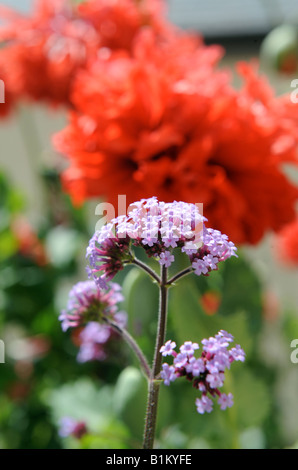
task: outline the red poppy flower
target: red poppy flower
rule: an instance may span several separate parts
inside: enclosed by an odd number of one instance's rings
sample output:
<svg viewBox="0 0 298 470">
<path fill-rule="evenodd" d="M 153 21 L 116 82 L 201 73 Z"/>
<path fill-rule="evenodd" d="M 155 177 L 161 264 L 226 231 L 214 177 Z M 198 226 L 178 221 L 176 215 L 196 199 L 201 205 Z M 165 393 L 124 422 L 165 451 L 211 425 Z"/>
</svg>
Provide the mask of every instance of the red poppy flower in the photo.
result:
<svg viewBox="0 0 298 470">
<path fill-rule="evenodd" d="M 69 158 L 70 166 L 63 174 L 64 186 L 77 204 L 92 197 L 104 197 L 116 207 L 118 194 L 126 194 L 128 203 L 154 195 L 166 201 L 177 199 L 204 204 L 204 214 L 209 220 L 210 225 L 228 234 L 235 243 L 257 243 L 267 230 L 277 230 L 294 218 L 294 205 L 297 198 L 297 189 L 283 173 L 281 165 L 285 162 L 295 160 L 296 142 L 293 118 L 287 118 L 283 101 L 274 97 L 269 85 L 255 74 L 253 67 L 240 63 L 239 70 L 244 79 L 244 87 L 238 92 L 230 85 L 228 73 L 213 68 L 220 56 L 219 49 L 207 47 L 185 35 L 173 37 L 165 43 L 157 44 L 149 33 L 140 34 L 132 56 L 113 54 L 99 59 L 77 78 L 72 98 L 76 110 L 71 113 L 69 126 L 55 137 L 55 147 Z"/>
</svg>

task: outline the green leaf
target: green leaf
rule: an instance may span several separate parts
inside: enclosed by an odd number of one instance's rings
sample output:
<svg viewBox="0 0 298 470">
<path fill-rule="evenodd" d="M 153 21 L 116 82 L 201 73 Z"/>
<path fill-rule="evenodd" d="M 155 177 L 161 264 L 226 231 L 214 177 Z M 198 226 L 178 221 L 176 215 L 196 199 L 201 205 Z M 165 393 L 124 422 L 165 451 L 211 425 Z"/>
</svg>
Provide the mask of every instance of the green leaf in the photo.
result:
<svg viewBox="0 0 298 470">
<path fill-rule="evenodd" d="M 116 420 L 111 420 L 100 432 L 99 434 L 86 434 L 79 440 L 72 438 L 66 439 L 66 447 L 76 448 L 83 449 L 124 449 L 129 448 L 128 443 L 130 439 L 130 435 L 129 431 L 123 424 Z"/>
<path fill-rule="evenodd" d="M 4 207 L 7 210 L 12 214 L 19 212 L 24 208 L 24 204 L 23 197 L 20 192 L 12 188 L 5 175 L 4 172 L 0 172 L 0 207 Z"/>
<path fill-rule="evenodd" d="M 268 68 L 268 72 L 274 70 L 284 72 L 293 73 L 297 70 L 298 58 L 298 34 L 296 24 L 281 24 L 270 31 L 270 33 L 266 36 L 261 45 L 260 54 L 261 65 L 266 68 Z"/>
<path fill-rule="evenodd" d="M 241 310 L 245 311 L 249 316 L 249 328 L 251 333 L 256 333 L 260 330 L 262 323 L 262 311 L 263 307 L 262 298 L 262 287 L 259 278 L 251 266 L 239 252 L 239 258 L 233 258 L 226 261 L 221 265 L 222 287 L 222 300 L 219 311 L 223 315 L 227 316 Z M 213 273 L 209 276 L 212 277 Z"/>
<path fill-rule="evenodd" d="M 18 248 L 18 246 L 17 242 L 15 238 L 9 230 L 6 230 L 0 233 L 0 261 L 2 261 L 11 256 L 15 254 Z"/>
<path fill-rule="evenodd" d="M 206 315 L 201 307 L 200 300 L 201 294 L 192 277 L 183 278 L 170 292 L 169 314 L 172 331 L 178 344 L 182 344 L 186 340 L 197 342 L 214 335 L 221 329 L 223 329 L 234 335 L 236 343 L 240 343 L 244 350 L 248 353 L 252 346 L 252 340 L 251 335 L 247 334 L 248 328 L 248 323 L 247 314 L 243 311 L 238 311 L 232 315 L 226 316 L 219 314 L 211 316 Z"/>
<path fill-rule="evenodd" d="M 48 391 L 44 396 L 44 400 L 51 410 L 54 422 L 58 425 L 61 418 L 68 416 L 78 420 L 86 421 L 88 429 L 95 432 L 105 427 L 113 417 L 112 402 L 112 392 L 111 387 L 106 385 L 102 387 L 98 383 L 98 387 L 89 379 L 83 378 L 73 383 L 65 385 L 54 390 Z"/>
<path fill-rule="evenodd" d="M 265 439 L 264 433 L 261 428 L 253 427 L 245 430 L 240 436 L 240 440 L 241 448 L 244 449 L 263 449 L 266 447 L 265 444 L 266 440 Z"/>
<path fill-rule="evenodd" d="M 127 367 L 120 375 L 116 384 L 113 396 L 113 407 L 117 416 L 123 420 L 134 436 L 141 441 L 143 435 L 146 409 L 147 402 L 148 386 L 147 381 L 139 369 L 132 367 Z M 172 391 L 161 384 L 159 396 L 156 433 L 157 437 L 169 423 L 175 410 L 172 398 Z"/>
<path fill-rule="evenodd" d="M 46 238 L 46 247 L 49 258 L 53 266 L 60 268 L 64 267 L 71 263 L 81 249 L 82 239 L 80 235 L 76 230 L 58 226 L 49 231 Z"/>
<path fill-rule="evenodd" d="M 134 437 L 141 439 L 143 431 L 146 408 L 147 388 L 147 381 L 141 372 L 137 369 L 133 367 L 127 367 L 120 375 L 116 384 L 112 398 L 113 408 L 116 415 L 123 420 L 130 430 Z"/>
<path fill-rule="evenodd" d="M 270 413 L 272 404 L 272 394 L 263 380 L 255 375 L 247 369 L 242 368 L 241 370 L 238 370 L 231 380 L 232 390 L 230 390 L 234 396 L 234 411 L 237 415 L 237 421 L 242 428 L 251 427 L 257 427 L 263 424 L 264 421 Z"/>
<path fill-rule="evenodd" d="M 132 268 L 127 275 L 123 283 L 123 294 L 125 299 L 123 307 L 128 314 L 128 329 L 134 337 L 138 338 L 138 342 L 145 355 L 150 360 L 153 353 L 156 331 L 156 327 L 158 315 L 158 299 L 159 295 L 157 286 L 153 283 L 149 276 L 138 268 Z"/>
</svg>

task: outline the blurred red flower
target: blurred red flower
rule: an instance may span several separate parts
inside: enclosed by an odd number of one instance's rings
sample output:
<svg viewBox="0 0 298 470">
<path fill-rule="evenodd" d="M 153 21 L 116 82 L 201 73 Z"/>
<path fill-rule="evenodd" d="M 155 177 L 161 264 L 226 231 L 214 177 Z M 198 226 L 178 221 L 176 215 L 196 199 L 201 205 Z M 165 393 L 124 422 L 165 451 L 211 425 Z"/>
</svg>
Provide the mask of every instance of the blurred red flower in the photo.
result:
<svg viewBox="0 0 298 470">
<path fill-rule="evenodd" d="M 39 266 L 44 266 L 48 264 L 48 260 L 47 256 L 46 251 L 41 241 L 30 225 L 27 220 L 20 216 L 14 219 L 11 225 L 11 230 L 16 240 L 18 248 L 18 252 L 23 256 L 31 259 Z"/>
<path fill-rule="evenodd" d="M 257 243 L 267 230 L 277 230 L 294 218 L 294 205 L 297 198 L 297 189 L 282 172 L 283 162 L 296 162 L 297 132 L 295 125 L 298 109 L 291 108 L 291 116 L 287 111 L 288 102 L 284 99 L 276 98 L 267 82 L 256 74 L 253 66 L 239 64 L 239 72 L 245 81 L 242 90 L 236 91 L 231 85 L 230 74 L 215 67 L 222 53 L 221 48 L 206 46 L 199 40 L 185 34 L 169 35 L 166 41 L 158 41 L 148 32 L 143 32 L 135 42 L 132 54 L 106 52 L 76 77 L 72 97 L 75 110 L 71 111 L 69 126 L 54 137 L 55 147 L 69 158 L 70 165 L 63 174 L 64 187 L 77 204 L 93 197 L 104 197 L 116 207 L 118 194 L 126 194 L 128 203 L 154 195 L 166 202 L 179 199 L 190 202 L 204 203 L 204 214 L 209 220 L 210 225 L 228 234 L 235 243 Z"/>
<path fill-rule="evenodd" d="M 90 0 L 79 4 L 78 9 L 81 18 L 93 25 L 100 36 L 100 46 L 114 50 L 119 49 L 124 49 L 131 52 L 135 38 L 140 30 L 144 27 L 149 26 L 154 33 L 162 37 L 175 29 L 172 25 L 165 20 L 165 4 L 163 0 Z"/>
<path fill-rule="evenodd" d="M 0 40 L 5 41 L 5 45 L 0 52 L 0 56 L 5 54 L 7 68 L 13 88 L 18 95 L 35 100 L 46 100 L 53 104 L 68 104 L 71 84 L 74 75 L 77 69 L 85 64 L 88 54 L 92 51 L 95 55 L 98 44 L 98 36 L 91 25 L 80 19 L 69 1 L 63 0 L 56 0 L 49 2 L 45 0 L 39 0 L 31 16 L 27 17 L 16 13 L 0 10 L 0 17 L 5 20 L 4 26 L 0 31 Z"/>
<path fill-rule="evenodd" d="M 217 313 L 221 303 L 221 296 L 218 292 L 214 291 L 207 291 L 202 295 L 200 299 L 200 303 L 204 311 L 207 315 L 213 315 Z"/>
<path fill-rule="evenodd" d="M 280 262 L 290 267 L 298 267 L 298 217 L 295 220 L 284 227 L 277 235 L 274 242 L 274 252 Z"/>
<path fill-rule="evenodd" d="M 4 46 L 0 51 L 0 60 L 4 55 L 13 90 L 17 95 L 38 101 L 43 100 L 55 105 L 70 105 L 69 98 L 73 80 L 78 70 L 86 65 L 87 61 L 95 58 L 100 48 L 105 47 L 113 48 L 130 49 L 135 36 L 140 28 L 146 24 L 151 24 L 158 33 L 163 28 L 163 24 L 159 16 L 162 3 L 158 0 L 142 2 L 131 0 L 90 0 L 79 5 L 69 0 L 37 0 L 33 12 L 28 16 L 21 15 L 5 7 L 0 7 L 0 21 L 4 22 L 0 29 L 0 41 L 5 42 Z"/>
</svg>

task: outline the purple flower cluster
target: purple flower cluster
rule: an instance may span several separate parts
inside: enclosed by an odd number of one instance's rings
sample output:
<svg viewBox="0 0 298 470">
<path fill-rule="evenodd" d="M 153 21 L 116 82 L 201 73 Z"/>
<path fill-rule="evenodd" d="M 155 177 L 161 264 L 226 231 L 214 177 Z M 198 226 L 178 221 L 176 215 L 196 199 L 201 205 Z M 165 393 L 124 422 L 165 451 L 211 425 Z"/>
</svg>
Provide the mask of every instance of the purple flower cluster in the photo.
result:
<svg viewBox="0 0 298 470">
<path fill-rule="evenodd" d="M 203 234 L 203 238 L 204 242 L 202 247 L 196 252 L 187 251 L 189 255 L 195 275 L 207 275 L 212 270 L 216 270 L 218 263 L 236 255 L 236 248 L 233 242 L 229 241 L 227 235 L 221 233 L 220 231 L 204 227 Z"/>
<path fill-rule="evenodd" d="M 64 332 L 71 327 L 77 327 L 93 321 L 101 321 L 103 317 L 114 318 L 118 311 L 118 303 L 124 300 L 121 291 L 121 287 L 115 283 L 111 283 L 108 290 L 104 291 L 100 290 L 93 280 L 87 280 L 89 281 L 80 282 L 74 285 L 70 291 L 66 309 L 62 311 L 59 317 L 62 323 L 62 328 Z"/>
<path fill-rule="evenodd" d="M 162 366 L 161 376 L 165 385 L 169 385 L 179 377 L 185 376 L 188 380 L 193 382 L 193 386 L 201 392 L 201 397 L 196 399 L 196 406 L 198 413 L 202 414 L 206 412 L 211 412 L 213 408 L 213 398 L 217 397 L 217 402 L 222 410 L 233 405 L 233 397 L 231 393 L 227 394 L 220 392 L 219 388 L 223 386 L 225 377 L 224 373 L 226 369 L 229 369 L 232 362 L 245 360 L 245 354 L 241 347 L 237 345 L 228 350 L 229 344 L 235 340 L 232 335 L 221 329 L 218 334 L 214 337 L 202 340 L 202 352 L 199 358 L 195 357 L 195 352 L 199 347 L 198 343 L 194 343 L 187 341 L 181 346 L 178 354 L 175 350 L 177 344 L 169 339 L 160 350 L 163 356 L 173 356 L 173 366 L 165 362 Z"/>
<path fill-rule="evenodd" d="M 131 261 L 130 248 L 130 241 L 128 237 L 123 238 L 116 236 L 113 231 L 115 224 L 113 223 L 109 223 L 102 227 L 101 230 L 96 232 L 90 240 L 86 253 L 86 258 L 88 258 L 89 266 L 87 266 L 87 276 L 95 281 L 99 288 L 104 289 L 108 289 L 108 282 L 113 279 L 116 273 L 123 269 L 124 265 Z"/>
<path fill-rule="evenodd" d="M 106 321 L 111 321 L 121 328 L 125 327 L 127 322 L 127 316 L 125 312 L 119 311 L 117 304 L 123 300 L 120 286 L 115 283 L 110 283 L 108 290 L 104 291 L 99 289 L 93 280 L 80 282 L 73 286 L 70 292 L 66 309 L 62 311 L 59 317 L 62 323 L 62 328 L 64 332 L 71 328 L 82 327 L 79 336 L 80 349 L 77 358 L 78 362 L 85 362 L 95 360 L 103 361 L 106 357 L 106 350 L 105 346 L 110 340 L 118 335 Z"/>
<path fill-rule="evenodd" d="M 155 257 L 161 265 L 168 267 L 175 261 L 173 251 L 176 247 L 188 255 L 195 274 L 200 275 L 206 275 L 212 270 L 216 269 L 219 262 L 236 255 L 236 248 L 233 243 L 228 241 L 228 237 L 215 230 L 206 228 L 204 224 L 206 220 L 200 212 L 199 207 L 195 204 L 175 201 L 171 203 L 159 202 L 155 196 L 149 199 L 143 199 L 134 203 L 129 207 L 127 216 L 122 215 L 114 219 L 94 234 L 90 241 L 86 255 L 89 264 L 87 268 L 88 275 L 102 288 L 107 289 L 107 282 L 112 279 L 119 270 L 123 269 L 124 265 L 133 261 L 132 246 L 141 246 L 146 252 L 149 257 Z"/>
<path fill-rule="evenodd" d="M 109 341 L 118 336 L 118 334 L 108 325 L 103 325 L 96 322 L 89 322 L 81 332 L 79 336 L 80 346 L 79 352 L 77 358 L 78 362 L 83 363 L 96 360 L 101 361 L 105 360 L 107 356 L 106 345 Z M 127 316 L 124 312 L 120 312 L 114 315 L 114 322 L 121 327 L 125 327 L 127 322 Z"/>
</svg>

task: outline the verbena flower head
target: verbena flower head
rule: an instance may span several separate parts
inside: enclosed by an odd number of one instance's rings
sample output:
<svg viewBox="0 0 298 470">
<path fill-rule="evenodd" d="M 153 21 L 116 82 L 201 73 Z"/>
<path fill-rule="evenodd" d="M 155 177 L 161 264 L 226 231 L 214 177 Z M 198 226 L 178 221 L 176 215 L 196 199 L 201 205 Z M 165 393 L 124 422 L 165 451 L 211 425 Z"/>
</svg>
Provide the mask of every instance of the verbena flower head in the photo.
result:
<svg viewBox="0 0 298 470">
<path fill-rule="evenodd" d="M 202 352 L 199 358 L 195 357 L 195 351 L 199 349 L 199 345 L 190 341 L 186 341 L 180 348 L 179 354 L 175 350 L 176 344 L 170 340 L 166 342 L 160 351 L 164 357 L 169 355 L 173 357 L 173 364 L 164 363 L 162 366 L 161 376 L 165 385 L 169 385 L 179 377 L 185 377 L 193 383 L 193 387 L 200 391 L 201 395 L 195 402 L 198 413 L 202 414 L 211 412 L 213 408 L 213 401 L 217 396 L 217 402 L 222 410 L 233 405 L 233 397 L 231 393 L 227 395 L 219 390 L 223 385 L 225 378 L 225 370 L 230 368 L 230 364 L 235 361 L 239 361 L 243 362 L 245 359 L 245 354 L 241 347 L 237 345 L 229 349 L 230 344 L 235 340 L 232 335 L 221 329 L 218 334 L 214 337 L 202 340 Z"/>
<path fill-rule="evenodd" d="M 62 311 L 59 317 L 62 323 L 62 328 L 65 332 L 68 328 L 81 326 L 89 322 L 101 321 L 105 317 L 112 319 L 119 313 L 118 308 L 118 303 L 122 301 L 123 297 L 121 293 L 121 287 L 115 283 L 111 283 L 109 287 L 105 292 L 100 290 L 93 280 L 80 282 L 73 286 L 70 292 L 66 309 Z"/>
<path fill-rule="evenodd" d="M 216 230 L 206 228 L 204 224 L 206 220 L 200 212 L 200 207 L 195 204 L 175 201 L 171 203 L 159 202 L 156 197 L 143 199 L 134 203 L 129 207 L 127 216 L 121 215 L 114 219 L 94 234 L 90 241 L 86 254 L 88 261 L 87 272 L 100 288 L 107 288 L 109 281 L 127 264 L 133 262 L 134 258 L 132 247 L 142 247 L 149 257 L 155 257 L 161 265 L 168 267 L 175 261 L 174 249 L 178 248 L 188 256 L 194 273 L 198 275 L 206 275 L 212 270 L 217 269 L 219 262 L 236 255 L 236 247 L 227 237 Z"/>
<path fill-rule="evenodd" d="M 78 362 L 82 362 L 82 363 L 96 360 L 101 361 L 105 360 L 107 356 L 104 346 L 110 339 L 112 333 L 111 328 L 107 325 L 102 325 L 97 322 L 89 322 L 81 332 L 79 336 L 80 345 L 80 349 L 77 358 Z"/>
</svg>

